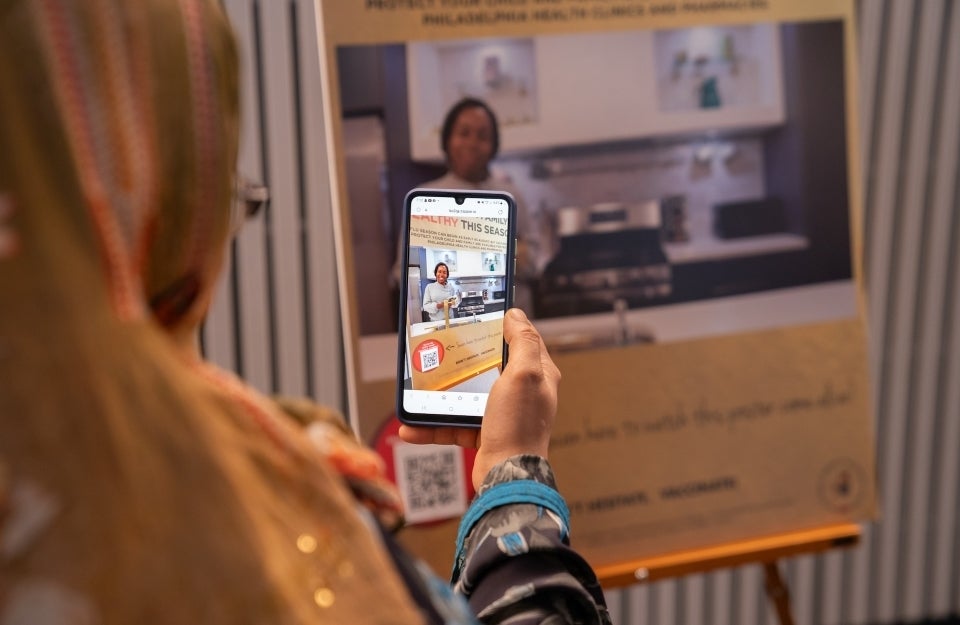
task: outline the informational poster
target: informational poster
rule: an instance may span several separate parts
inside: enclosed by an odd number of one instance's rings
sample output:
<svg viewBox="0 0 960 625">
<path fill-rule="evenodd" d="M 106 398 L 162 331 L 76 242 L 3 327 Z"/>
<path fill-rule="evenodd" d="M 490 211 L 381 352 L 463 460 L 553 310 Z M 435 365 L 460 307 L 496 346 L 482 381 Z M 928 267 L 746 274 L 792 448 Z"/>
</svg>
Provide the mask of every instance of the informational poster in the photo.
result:
<svg viewBox="0 0 960 625">
<path fill-rule="evenodd" d="M 559 411 L 549 454 L 572 514 L 573 544 L 596 566 L 825 525 L 871 519 L 875 513 L 874 445 L 859 260 L 860 203 L 853 1 L 847 0 L 343 0 L 322 3 L 321 18 L 331 133 L 352 418 L 362 438 L 384 449 L 396 448 L 394 409 L 400 271 L 412 272 L 421 286 L 430 282 L 436 261 L 446 263 L 451 283 L 477 294 L 477 306 L 502 306 L 506 257 L 465 250 L 451 239 L 425 241 L 418 261 L 400 268 L 397 251 L 402 200 L 409 189 L 450 181 L 450 109 L 466 97 L 486 103 L 497 121 L 497 149 L 483 184 L 513 192 L 520 207 L 517 301 L 536 323 L 563 375 Z M 405 451 L 386 454 L 401 486 L 417 484 L 410 524 L 400 538 L 441 570 L 448 568 L 470 460 L 399 462 Z M 423 347 L 421 375 L 434 374 L 430 388 L 447 383 L 435 370 L 443 339 Z M 431 236 L 459 236 L 456 228 L 432 223 Z"/>
</svg>

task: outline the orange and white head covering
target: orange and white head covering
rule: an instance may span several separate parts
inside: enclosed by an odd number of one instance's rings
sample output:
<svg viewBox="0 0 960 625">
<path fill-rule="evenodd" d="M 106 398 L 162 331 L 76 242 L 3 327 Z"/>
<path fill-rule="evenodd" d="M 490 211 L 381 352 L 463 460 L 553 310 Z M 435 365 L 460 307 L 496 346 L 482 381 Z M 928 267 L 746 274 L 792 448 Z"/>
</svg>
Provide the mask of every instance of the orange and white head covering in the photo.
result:
<svg viewBox="0 0 960 625">
<path fill-rule="evenodd" d="M 151 318 L 147 300 L 187 281 L 196 292 L 177 319 L 198 319 L 221 262 L 227 237 L 237 126 L 237 58 L 231 33 L 217 0 L 0 0 L 0 287 L 0 624 L 199 623 L 205 624 L 416 623 L 422 618 L 335 470 L 270 400 L 185 364 L 166 330 Z"/>
</svg>

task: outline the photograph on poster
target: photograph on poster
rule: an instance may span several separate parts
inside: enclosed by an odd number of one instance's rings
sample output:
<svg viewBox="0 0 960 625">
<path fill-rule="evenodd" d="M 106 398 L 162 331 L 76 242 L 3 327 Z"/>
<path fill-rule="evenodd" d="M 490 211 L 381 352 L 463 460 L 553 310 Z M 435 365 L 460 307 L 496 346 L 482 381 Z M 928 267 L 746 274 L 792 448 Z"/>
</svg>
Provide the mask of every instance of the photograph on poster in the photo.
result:
<svg viewBox="0 0 960 625">
<path fill-rule="evenodd" d="M 348 205 L 355 258 L 360 336 L 395 332 L 398 291 L 395 264 L 402 199 L 408 190 L 447 175 L 440 130 L 449 108 L 463 97 L 479 98 L 492 109 L 499 131 L 499 150 L 490 166 L 489 187 L 503 186 L 516 195 L 522 212 L 518 232 L 532 269 L 520 281 L 530 298 L 522 303 L 553 349 L 578 349 L 636 342 L 664 342 L 857 317 L 856 293 L 851 264 L 843 21 L 811 21 L 532 36 L 516 38 L 408 42 L 404 44 L 339 46 L 337 50 Z"/>
</svg>

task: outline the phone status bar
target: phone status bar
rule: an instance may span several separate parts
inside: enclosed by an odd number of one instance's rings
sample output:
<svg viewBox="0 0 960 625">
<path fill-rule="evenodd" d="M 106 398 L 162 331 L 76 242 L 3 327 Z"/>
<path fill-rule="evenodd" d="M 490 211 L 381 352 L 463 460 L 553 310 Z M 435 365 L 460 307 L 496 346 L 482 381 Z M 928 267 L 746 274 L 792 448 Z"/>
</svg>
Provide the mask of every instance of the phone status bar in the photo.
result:
<svg viewBox="0 0 960 625">
<path fill-rule="evenodd" d="M 506 217 L 508 212 L 508 205 L 505 200 L 496 198 L 487 198 L 465 197 L 460 204 L 452 197 L 438 197 L 420 196 L 413 199 L 411 210 L 413 215 L 434 216 L 466 216 L 489 217 Z"/>
</svg>

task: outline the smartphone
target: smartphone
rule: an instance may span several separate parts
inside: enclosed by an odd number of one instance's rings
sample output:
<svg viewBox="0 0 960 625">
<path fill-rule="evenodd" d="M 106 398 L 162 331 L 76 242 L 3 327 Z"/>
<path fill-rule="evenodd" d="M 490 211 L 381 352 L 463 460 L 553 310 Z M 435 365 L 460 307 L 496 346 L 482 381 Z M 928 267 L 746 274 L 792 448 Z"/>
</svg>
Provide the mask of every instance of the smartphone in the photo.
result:
<svg viewBox="0 0 960 625">
<path fill-rule="evenodd" d="M 404 202 L 401 248 L 402 255 L 397 376 L 397 413 L 401 422 L 418 425 L 479 427 L 490 390 L 507 361 L 507 350 L 503 338 L 503 317 L 513 300 L 515 261 L 516 202 L 509 192 L 417 189 L 408 192 Z"/>
</svg>

